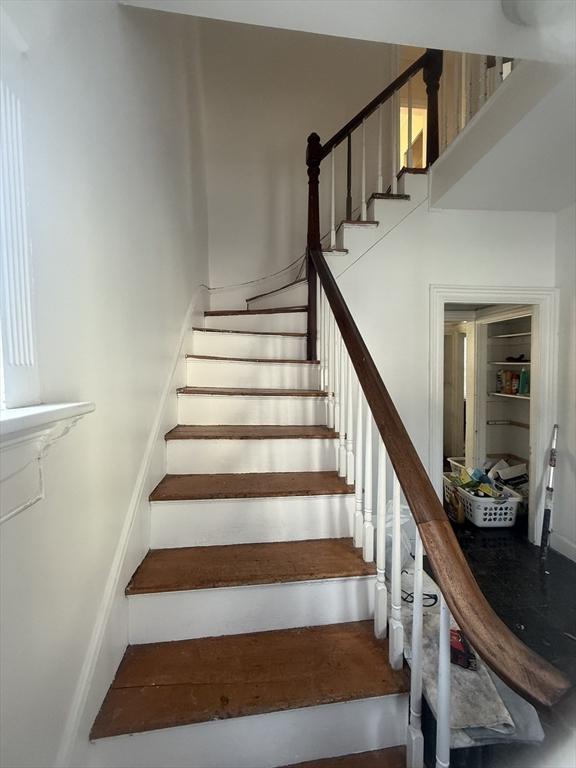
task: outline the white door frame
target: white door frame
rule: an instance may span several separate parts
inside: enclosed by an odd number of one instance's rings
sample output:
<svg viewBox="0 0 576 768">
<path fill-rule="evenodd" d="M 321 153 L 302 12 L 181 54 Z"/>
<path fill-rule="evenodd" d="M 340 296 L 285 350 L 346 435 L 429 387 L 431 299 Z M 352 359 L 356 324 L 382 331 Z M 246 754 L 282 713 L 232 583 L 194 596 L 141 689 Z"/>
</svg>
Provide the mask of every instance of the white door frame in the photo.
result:
<svg viewBox="0 0 576 768">
<path fill-rule="evenodd" d="M 429 307 L 430 313 L 429 364 L 429 465 L 430 477 L 438 495 L 442 499 L 443 437 L 443 401 L 444 393 L 443 370 L 444 310 L 446 303 L 511 304 L 533 305 L 535 309 L 532 322 L 532 344 L 530 428 L 530 487 L 528 535 L 531 542 L 539 545 L 541 532 L 545 479 L 552 428 L 557 418 L 557 385 L 559 304 L 558 299 L 558 289 L 526 287 L 430 285 Z"/>
</svg>

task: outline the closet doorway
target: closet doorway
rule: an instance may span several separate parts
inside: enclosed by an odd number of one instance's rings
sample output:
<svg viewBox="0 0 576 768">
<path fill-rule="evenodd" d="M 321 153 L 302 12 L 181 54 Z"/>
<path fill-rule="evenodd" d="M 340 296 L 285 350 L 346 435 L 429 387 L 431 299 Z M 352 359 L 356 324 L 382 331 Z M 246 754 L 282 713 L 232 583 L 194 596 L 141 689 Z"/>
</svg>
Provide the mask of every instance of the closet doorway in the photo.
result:
<svg viewBox="0 0 576 768">
<path fill-rule="evenodd" d="M 451 470 L 448 459 L 456 459 L 464 467 L 481 468 L 502 458 L 510 466 L 525 466 L 528 481 L 521 491 L 526 512 L 523 522 L 529 540 L 537 545 L 540 540 L 544 483 L 551 434 L 556 412 L 556 367 L 557 297 L 555 289 L 456 288 L 431 285 L 430 364 L 430 465 L 431 475 L 439 496 L 444 497 L 444 473 Z M 454 452 L 461 445 L 463 450 Z"/>
</svg>

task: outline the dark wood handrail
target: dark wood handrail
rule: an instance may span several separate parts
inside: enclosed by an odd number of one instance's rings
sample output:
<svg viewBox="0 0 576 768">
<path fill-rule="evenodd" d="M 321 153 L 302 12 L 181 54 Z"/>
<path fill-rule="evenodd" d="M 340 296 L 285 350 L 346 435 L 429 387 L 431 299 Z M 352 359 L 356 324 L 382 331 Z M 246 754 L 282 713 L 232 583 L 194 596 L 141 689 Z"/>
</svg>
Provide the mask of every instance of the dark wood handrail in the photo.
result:
<svg viewBox="0 0 576 768">
<path fill-rule="evenodd" d="M 329 140 L 323 145 L 321 159 L 323 159 L 350 134 L 361 125 L 363 121 L 373 113 L 380 105 L 384 103 L 398 91 L 416 74 L 421 70 L 430 62 L 433 55 L 438 52 L 429 49 L 382 91 L 367 105 Z"/>
<path fill-rule="evenodd" d="M 325 293 L 373 417 L 416 523 L 437 582 L 455 619 L 472 645 L 490 668 L 515 691 L 535 705 L 553 706 L 570 687 L 569 681 L 553 666 L 533 652 L 516 637 L 496 615 L 481 591 L 465 559 L 448 519 L 402 421 L 321 251 L 318 247 L 309 251 L 310 264 Z"/>
</svg>

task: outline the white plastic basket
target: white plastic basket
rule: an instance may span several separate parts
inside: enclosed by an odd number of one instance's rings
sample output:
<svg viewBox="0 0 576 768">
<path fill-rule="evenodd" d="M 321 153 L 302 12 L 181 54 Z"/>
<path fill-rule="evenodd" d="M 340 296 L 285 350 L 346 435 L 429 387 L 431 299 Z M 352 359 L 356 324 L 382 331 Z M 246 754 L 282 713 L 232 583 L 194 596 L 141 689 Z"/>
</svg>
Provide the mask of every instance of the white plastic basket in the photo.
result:
<svg viewBox="0 0 576 768">
<path fill-rule="evenodd" d="M 518 505 L 522 501 L 522 497 L 511 489 L 506 489 L 511 496 L 503 499 L 496 499 L 489 497 L 477 497 L 462 488 L 458 488 L 457 490 L 463 501 L 466 518 L 478 527 L 512 527 L 515 522 Z"/>
<path fill-rule="evenodd" d="M 461 470 L 465 469 L 465 457 L 448 457 L 447 459 L 449 463 L 451 468 L 451 472 L 457 475 L 460 475 Z"/>
</svg>

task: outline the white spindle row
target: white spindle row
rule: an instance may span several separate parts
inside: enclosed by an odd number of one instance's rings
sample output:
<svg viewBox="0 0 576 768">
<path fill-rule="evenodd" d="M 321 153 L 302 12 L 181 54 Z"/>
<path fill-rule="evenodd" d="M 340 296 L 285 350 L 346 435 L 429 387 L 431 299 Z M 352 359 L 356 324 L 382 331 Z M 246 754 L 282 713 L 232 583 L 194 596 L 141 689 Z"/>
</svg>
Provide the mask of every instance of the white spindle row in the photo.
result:
<svg viewBox="0 0 576 768">
<path fill-rule="evenodd" d="M 413 167 L 413 149 L 412 145 L 413 141 L 413 132 L 412 128 L 413 118 L 413 108 L 412 85 L 412 80 L 409 78 L 407 85 L 407 160 L 406 164 L 409 168 Z"/>
<path fill-rule="evenodd" d="M 380 435 L 374 429 L 374 420 L 325 294 L 320 287 L 318 296 L 319 318 L 318 341 L 322 383 L 327 389 L 327 423 L 332 423 L 338 435 L 336 457 L 339 474 L 355 487 L 354 513 L 351 522 L 354 545 L 362 550 L 364 561 L 376 561 L 374 633 L 380 640 L 388 636 L 390 665 L 399 670 L 404 662 L 404 630 L 401 608 L 401 487 L 396 473 L 388 460 L 386 448 Z M 411 654 L 412 660 L 409 722 L 407 732 L 407 768 L 423 768 L 423 738 L 421 724 L 422 715 L 423 549 L 421 540 L 417 532 L 415 547 Z M 437 768 L 445 768 L 449 763 L 449 679 L 439 681 Z M 439 676 L 449 675 L 449 645 L 440 649 Z M 443 602 L 441 644 L 449 637 L 449 613 Z M 392 477 L 392 525 L 387 526 L 388 476 Z M 392 535 L 391 562 L 386 561 L 386 544 L 391 531 Z"/>
</svg>

